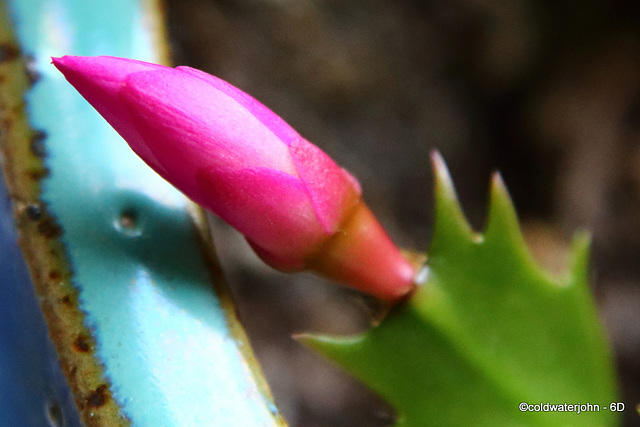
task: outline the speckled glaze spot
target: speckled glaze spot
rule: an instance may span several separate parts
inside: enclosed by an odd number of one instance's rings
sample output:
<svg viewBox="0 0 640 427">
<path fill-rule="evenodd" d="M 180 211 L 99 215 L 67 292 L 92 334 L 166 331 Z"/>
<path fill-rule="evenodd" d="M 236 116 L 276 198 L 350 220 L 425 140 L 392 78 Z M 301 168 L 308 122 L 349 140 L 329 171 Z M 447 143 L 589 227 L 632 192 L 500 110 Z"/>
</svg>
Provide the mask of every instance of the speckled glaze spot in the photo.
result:
<svg viewBox="0 0 640 427">
<path fill-rule="evenodd" d="M 133 208 L 126 208 L 121 211 L 119 216 L 113 221 L 116 230 L 125 235 L 129 237 L 137 237 L 142 234 L 142 230 L 140 226 L 140 221 L 139 214 L 137 210 Z"/>
<path fill-rule="evenodd" d="M 102 384 L 95 390 L 89 395 L 86 401 L 87 406 L 94 408 L 98 408 L 104 406 L 108 401 L 110 397 L 108 393 L 108 388 L 106 384 Z"/>
<path fill-rule="evenodd" d="M 28 178 L 34 181 L 39 181 L 44 178 L 48 176 L 50 172 L 48 168 L 44 167 L 40 168 L 35 168 L 31 169 L 26 172 Z"/>
<path fill-rule="evenodd" d="M 46 403 L 45 406 L 45 415 L 50 427 L 62 427 L 65 425 L 64 416 L 61 408 L 58 402 L 54 400 Z"/>
<path fill-rule="evenodd" d="M 62 229 L 53 218 L 49 216 L 45 216 L 37 225 L 37 229 L 40 234 L 44 237 L 48 239 L 54 239 L 61 236 L 63 233 Z"/>
<path fill-rule="evenodd" d="M 71 306 L 73 305 L 73 301 L 71 297 L 68 295 L 66 295 L 60 299 L 59 302 L 64 305 Z"/>
<path fill-rule="evenodd" d="M 91 345 L 90 338 L 85 335 L 81 335 L 76 338 L 76 339 L 73 344 L 73 349 L 77 352 L 84 353 L 88 353 L 91 349 Z"/>
<path fill-rule="evenodd" d="M 0 119 L 0 127 L 4 132 L 8 133 L 10 132 L 13 125 L 13 120 L 10 119 L 12 118 L 7 117 L 3 117 L 5 118 Z"/>
<path fill-rule="evenodd" d="M 10 43 L 2 43 L 0 46 L 0 63 L 4 63 L 18 59 L 20 56 L 20 52 L 19 48 L 15 45 Z"/>
<path fill-rule="evenodd" d="M 46 150 L 44 142 L 47 136 L 46 132 L 40 131 L 35 131 L 32 136 L 30 140 L 30 149 L 32 154 L 37 157 L 42 158 L 46 157 Z"/>
<path fill-rule="evenodd" d="M 28 205 L 27 206 L 24 210 L 24 212 L 27 218 L 32 221 L 37 221 L 41 219 L 43 212 L 42 206 L 36 203 L 33 203 Z"/>
</svg>

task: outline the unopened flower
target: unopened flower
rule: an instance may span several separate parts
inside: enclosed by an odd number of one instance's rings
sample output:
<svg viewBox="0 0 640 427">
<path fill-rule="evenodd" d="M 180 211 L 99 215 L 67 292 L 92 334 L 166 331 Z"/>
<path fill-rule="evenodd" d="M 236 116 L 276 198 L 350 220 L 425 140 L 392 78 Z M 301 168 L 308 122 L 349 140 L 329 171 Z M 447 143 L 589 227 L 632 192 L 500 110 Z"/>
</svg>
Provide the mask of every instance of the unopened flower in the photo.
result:
<svg viewBox="0 0 640 427">
<path fill-rule="evenodd" d="M 193 200 L 218 215 L 243 234 L 260 257 L 268 264 L 281 271 L 296 271 L 310 269 L 387 301 L 396 301 L 412 289 L 415 268 L 395 247 L 361 198 L 361 189 L 356 179 L 337 165 L 321 150 L 303 138 L 278 116 L 250 96 L 220 79 L 189 67 L 172 68 L 123 58 L 63 56 L 52 61 L 70 82 L 117 131 L 149 166 Z"/>
</svg>

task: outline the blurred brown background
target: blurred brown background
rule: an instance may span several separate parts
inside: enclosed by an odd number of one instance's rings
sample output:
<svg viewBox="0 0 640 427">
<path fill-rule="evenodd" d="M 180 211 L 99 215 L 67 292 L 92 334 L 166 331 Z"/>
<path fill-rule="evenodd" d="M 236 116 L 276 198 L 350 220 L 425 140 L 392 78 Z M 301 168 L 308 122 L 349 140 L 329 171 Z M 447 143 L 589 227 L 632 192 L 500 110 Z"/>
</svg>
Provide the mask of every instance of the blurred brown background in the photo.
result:
<svg viewBox="0 0 640 427">
<path fill-rule="evenodd" d="M 593 232 L 593 284 L 600 311 L 614 347 L 626 410 L 626 425 L 634 425 L 638 419 L 634 409 L 640 397 L 640 2 L 633 0 L 461 0 L 457 1 L 381 0 L 167 0 L 167 13 L 175 63 L 200 68 L 231 82 L 263 102 L 361 179 L 365 198 L 397 243 L 408 248 L 426 250 L 432 229 L 432 183 L 429 152 L 438 148 L 448 162 L 465 211 L 475 228 L 483 227 L 489 176 L 495 168 L 502 172 L 534 251 L 551 269 L 561 269 L 570 234 L 578 228 Z M 392 420 L 393 412 L 363 387 L 289 338 L 295 332 L 353 333 L 367 327 L 368 311 L 360 296 L 307 274 L 281 275 L 261 264 L 236 233 L 220 224 L 215 234 L 243 318 L 278 405 L 292 427 L 385 426 Z"/>
</svg>

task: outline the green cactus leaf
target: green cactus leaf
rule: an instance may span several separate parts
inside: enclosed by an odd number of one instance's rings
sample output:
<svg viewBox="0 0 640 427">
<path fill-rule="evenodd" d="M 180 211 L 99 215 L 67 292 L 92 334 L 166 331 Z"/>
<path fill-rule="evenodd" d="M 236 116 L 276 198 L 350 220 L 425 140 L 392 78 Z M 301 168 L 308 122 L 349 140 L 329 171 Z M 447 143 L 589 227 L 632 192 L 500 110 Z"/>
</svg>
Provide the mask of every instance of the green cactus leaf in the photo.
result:
<svg viewBox="0 0 640 427">
<path fill-rule="evenodd" d="M 500 177 L 496 175 L 492 183 L 488 225 L 484 234 L 474 233 L 464 217 L 444 162 L 436 153 L 434 160 L 436 179 L 436 213 L 434 237 L 429 250 L 427 277 L 407 303 L 394 309 L 378 326 L 354 337 L 333 337 L 307 334 L 299 337 L 302 342 L 342 366 L 394 405 L 398 413 L 397 426 L 453 425 L 596 426 L 615 425 L 618 418 L 608 405 L 617 398 L 610 352 L 601 328 L 587 282 L 588 236 L 578 235 L 573 244 L 571 269 L 565 278 L 556 278 L 547 274 L 534 262 L 525 245 L 510 198 Z M 562 411 L 548 412 L 520 411 L 521 402 L 528 404 L 567 404 Z M 576 404 L 594 406 L 574 408 Z"/>
</svg>

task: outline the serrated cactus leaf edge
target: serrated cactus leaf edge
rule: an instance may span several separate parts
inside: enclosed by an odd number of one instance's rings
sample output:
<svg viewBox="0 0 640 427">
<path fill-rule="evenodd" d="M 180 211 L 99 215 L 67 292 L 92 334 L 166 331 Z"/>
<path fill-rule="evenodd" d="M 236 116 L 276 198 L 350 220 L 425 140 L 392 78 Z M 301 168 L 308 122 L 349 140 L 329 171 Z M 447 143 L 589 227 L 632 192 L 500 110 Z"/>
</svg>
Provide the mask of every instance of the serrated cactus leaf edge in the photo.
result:
<svg viewBox="0 0 640 427">
<path fill-rule="evenodd" d="M 527 250 L 510 197 L 499 175 L 493 177 L 487 227 L 483 234 L 473 232 L 462 212 L 450 177 L 442 158 L 436 153 L 433 157 L 436 180 L 436 211 L 434 235 L 429 250 L 427 279 L 407 303 L 395 309 L 377 326 L 357 336 L 337 337 L 308 334 L 297 337 L 301 342 L 343 367 L 394 405 L 398 413 L 397 426 L 451 425 L 596 426 L 617 425 L 617 416 L 607 408 L 617 397 L 610 351 L 602 330 L 587 282 L 589 239 L 585 234 L 577 234 L 572 249 L 572 264 L 566 277 L 552 277 L 536 264 Z M 520 411 L 521 402 L 529 404 L 590 404 L 599 406 L 599 410 L 550 412 Z"/>
</svg>

